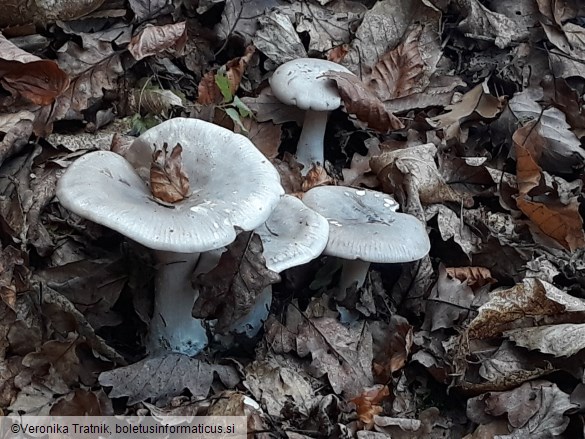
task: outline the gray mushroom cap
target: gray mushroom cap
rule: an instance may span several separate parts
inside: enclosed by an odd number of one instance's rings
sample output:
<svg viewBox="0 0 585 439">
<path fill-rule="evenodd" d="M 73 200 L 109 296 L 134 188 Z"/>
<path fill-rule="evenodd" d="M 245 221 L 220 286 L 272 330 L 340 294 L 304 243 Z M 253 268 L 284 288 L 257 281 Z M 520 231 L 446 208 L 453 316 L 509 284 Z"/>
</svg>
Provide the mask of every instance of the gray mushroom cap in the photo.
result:
<svg viewBox="0 0 585 439">
<path fill-rule="evenodd" d="M 415 261 L 425 256 L 430 251 L 430 242 L 424 224 L 414 216 L 397 212 L 398 204 L 389 195 L 375 191 L 338 186 L 315 187 L 304 194 L 303 200 L 305 204 L 328 219 L 330 226 L 329 240 L 324 254 L 352 260 L 357 259 L 368 262 L 383 263 L 394 263 Z"/>
<path fill-rule="evenodd" d="M 321 255 L 327 244 L 329 235 L 329 224 L 325 218 L 305 205 L 302 201 L 293 196 L 285 195 L 275 209 L 267 221 L 255 231 L 262 240 L 267 268 L 275 272 L 279 273 L 289 268 L 307 263 Z"/>
<path fill-rule="evenodd" d="M 304 110 L 327 111 L 337 109 L 341 104 L 341 99 L 334 81 L 321 76 L 329 70 L 351 73 L 348 69 L 336 63 L 325 60 L 309 58 L 301 58 L 284 63 L 278 67 L 270 79 L 270 85 L 275 96 L 282 102 L 289 105 L 294 105 Z"/>
<path fill-rule="evenodd" d="M 265 222 L 278 203 L 283 193 L 278 172 L 247 138 L 202 120 L 178 118 L 163 123 L 142 134 L 130 147 L 129 161 L 113 152 L 99 151 L 86 154 L 72 163 L 58 182 L 57 195 L 61 204 L 76 214 L 117 231 L 151 249 L 185 253 L 203 252 L 233 243 L 238 229 L 252 230 Z M 148 169 L 155 146 L 160 148 L 166 141 L 172 149 L 179 142 L 183 148 L 182 157 L 184 168 L 188 175 L 192 194 L 184 200 L 169 206 L 162 205 L 154 199 L 146 182 L 137 171 Z"/>
</svg>

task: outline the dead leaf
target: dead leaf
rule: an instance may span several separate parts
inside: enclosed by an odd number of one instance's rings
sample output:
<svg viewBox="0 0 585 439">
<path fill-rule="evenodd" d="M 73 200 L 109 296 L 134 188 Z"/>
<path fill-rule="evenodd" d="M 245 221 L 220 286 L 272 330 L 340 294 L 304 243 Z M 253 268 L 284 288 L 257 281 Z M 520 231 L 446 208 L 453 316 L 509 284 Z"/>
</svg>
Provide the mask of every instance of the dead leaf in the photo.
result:
<svg viewBox="0 0 585 439">
<path fill-rule="evenodd" d="M 153 196 L 167 203 L 175 203 L 183 200 L 190 195 L 189 179 L 183 167 L 182 157 L 181 159 L 182 149 L 180 144 L 175 145 L 169 156 L 168 153 L 168 144 L 164 143 L 162 149 L 158 149 L 154 152 L 150 170 L 150 185 Z"/>
<path fill-rule="evenodd" d="M 254 54 L 255 50 L 254 46 L 248 46 L 243 56 L 230 60 L 226 65 L 222 67 L 228 83 L 231 94 L 234 95 L 239 87 L 243 75 L 249 62 Z M 201 80 L 198 87 L 198 103 L 204 105 L 219 104 L 223 102 L 224 98 L 216 82 L 215 76 L 217 71 L 213 70 L 205 74 Z"/>
<path fill-rule="evenodd" d="M 370 429 L 374 423 L 374 416 L 378 415 L 384 411 L 380 403 L 391 394 L 386 385 L 377 385 L 369 389 L 367 389 L 360 395 L 350 400 L 355 404 L 357 413 L 360 421 L 363 423 L 366 429 Z"/>
<path fill-rule="evenodd" d="M 466 267 L 447 267 L 446 270 L 447 274 L 451 277 L 459 280 L 469 286 L 478 288 L 479 287 L 496 282 L 496 280 L 491 277 L 491 273 L 489 269 L 485 267 L 479 267 L 470 266 Z"/>
<path fill-rule="evenodd" d="M 25 63 L 3 59 L 0 59 L 0 85 L 9 92 L 16 98 L 20 96 L 26 100 L 36 105 L 44 106 L 50 104 L 67 89 L 69 82 L 69 77 L 54 61 L 46 60 L 42 60 Z"/>
<path fill-rule="evenodd" d="M 547 282 L 534 278 L 525 278 L 523 282 L 509 289 L 491 292 L 489 301 L 479 308 L 477 317 L 471 322 L 467 330 L 470 338 L 476 338 L 483 339 L 498 336 L 504 331 L 509 330 L 516 326 L 531 326 L 531 318 L 541 318 L 545 316 L 554 316 L 569 312 L 585 312 L 585 302 L 567 294 Z"/>
<path fill-rule="evenodd" d="M 398 315 L 394 314 L 391 318 L 390 323 L 387 327 L 380 328 L 384 331 L 373 331 L 373 337 L 375 352 L 373 364 L 373 372 L 378 382 L 385 383 L 390 381 L 394 372 L 403 368 L 406 364 L 412 348 L 413 342 L 413 328 L 406 319 Z"/>
<path fill-rule="evenodd" d="M 247 136 L 254 145 L 269 159 L 274 159 L 279 153 L 279 148 L 281 141 L 282 130 L 281 125 L 276 125 L 271 122 L 257 122 L 254 118 L 248 117 L 241 120 L 243 127 L 247 129 L 247 133 L 242 132 L 241 128 L 237 124 L 234 128 L 234 131 Z"/>
<path fill-rule="evenodd" d="M 162 405 L 167 404 L 170 399 L 188 389 L 196 400 L 206 398 L 214 379 L 214 373 L 217 373 L 224 385 L 229 388 L 238 384 L 239 380 L 237 372 L 233 367 L 213 364 L 178 354 L 168 354 L 159 357 L 146 359 L 128 366 L 101 373 L 99 377 L 99 383 L 103 386 L 113 387 L 109 393 L 110 398 L 128 397 L 130 405 L 149 399 Z"/>
<path fill-rule="evenodd" d="M 360 121 L 367 123 L 368 127 L 381 132 L 386 132 L 405 128 L 400 120 L 385 108 L 383 104 L 365 84 L 356 76 L 350 73 L 329 71 L 323 75 L 336 83 L 338 90 L 345 106 L 346 111 L 351 114 L 355 114 Z"/>
<path fill-rule="evenodd" d="M 419 25 L 410 31 L 402 43 L 382 56 L 372 70 L 371 74 L 365 81 L 371 89 L 381 101 L 385 101 L 410 95 L 423 90 L 420 86 L 420 81 L 422 77 L 424 65 L 420 52 L 420 38 L 423 28 Z"/>
<path fill-rule="evenodd" d="M 185 45 L 187 37 L 186 28 L 186 22 L 180 22 L 161 26 L 148 25 L 137 34 L 132 39 L 128 46 L 128 50 L 136 60 L 140 60 L 146 57 L 158 54 L 171 48 L 180 53 Z"/>
<path fill-rule="evenodd" d="M 381 154 L 379 146 L 379 140 L 375 138 L 371 139 L 368 139 L 364 142 L 368 150 L 366 157 L 356 153 L 352 156 L 350 167 L 342 169 L 343 179 L 342 184 L 349 186 L 354 186 L 358 187 L 362 185 L 371 188 L 375 188 L 379 183 L 375 174 L 371 173 L 370 161 L 372 158 Z"/>
<path fill-rule="evenodd" d="M 468 257 L 479 252 L 481 248 L 481 238 L 475 234 L 470 226 L 460 219 L 454 211 L 448 207 L 442 204 L 434 204 L 425 207 L 424 211 L 424 215 L 427 221 L 437 215 L 437 222 L 442 239 L 446 241 L 452 238 L 454 242 L 458 244 L 461 249 Z"/>
<path fill-rule="evenodd" d="M 1 250 L 0 255 L 0 299 L 13 310 L 16 311 L 16 299 L 17 293 L 22 293 L 30 289 L 29 282 L 30 271 L 27 267 L 26 260 L 26 255 L 10 245 L 9 246 Z"/>
<path fill-rule="evenodd" d="M 329 176 L 324 168 L 318 164 L 314 164 L 303 179 L 302 186 L 302 191 L 306 192 L 314 187 L 326 185 L 330 185 L 334 184 L 334 180 Z"/>
<path fill-rule="evenodd" d="M 466 284 L 457 279 L 450 279 L 444 266 L 440 264 L 438 278 L 428 298 L 425 315 L 425 321 L 422 328 L 432 332 L 442 328 L 451 328 L 457 323 L 461 324 L 463 320 L 471 318 L 476 314 L 473 305 L 475 297 L 473 290 Z"/>
<path fill-rule="evenodd" d="M 276 65 L 280 65 L 292 60 L 299 58 L 306 58 L 307 54 L 299 36 L 289 16 L 278 9 L 274 9 L 265 15 L 258 17 L 259 30 L 252 36 L 252 40 L 256 48 L 263 53 Z"/>
<path fill-rule="evenodd" d="M 570 402 L 569 395 L 560 390 L 556 384 L 545 381 L 533 381 L 507 392 L 491 392 L 472 399 L 478 401 L 480 406 L 484 407 L 487 414 L 494 416 L 501 416 L 506 414 L 510 427 L 514 432 L 507 437 L 514 438 L 527 437 L 542 438 L 559 437 L 565 430 L 569 423 L 569 418 L 565 416 L 565 412 L 575 406 Z"/>
<path fill-rule="evenodd" d="M 50 416 L 113 416 L 114 412 L 111 401 L 109 399 L 101 389 L 98 391 L 93 391 L 81 389 L 76 389 L 69 394 L 62 397 L 50 408 Z"/>
<path fill-rule="evenodd" d="M 514 329 L 504 332 L 504 336 L 515 342 L 517 345 L 528 349 L 535 350 L 558 357 L 566 357 L 574 355 L 585 348 L 585 324 L 559 324 L 557 325 L 550 325 L 527 328 Z"/>
<path fill-rule="evenodd" d="M 343 393 L 345 397 L 350 398 L 362 394 L 365 389 L 373 385 L 372 371 L 371 370 L 373 357 L 372 348 L 372 335 L 362 321 L 348 327 L 329 317 L 311 319 L 300 327 L 297 339 L 297 352 L 299 356 L 304 357 L 310 354 L 312 358 L 312 374 L 317 377 L 327 374 L 328 379 L 335 393 L 339 394 Z"/>
<path fill-rule="evenodd" d="M 193 315 L 199 318 L 218 318 L 216 330 L 220 332 L 226 331 L 232 323 L 247 314 L 255 302 L 256 298 L 262 291 L 267 286 L 280 281 L 280 276 L 266 268 L 263 252 L 262 242 L 258 236 L 252 232 L 245 232 L 240 234 L 222 255 L 218 265 L 208 273 L 198 276 L 195 281 L 199 286 L 199 295 L 195 302 L 193 310 Z"/>
<path fill-rule="evenodd" d="M 271 121 L 275 124 L 281 124 L 285 122 L 294 121 L 301 127 L 304 119 L 304 111 L 295 106 L 286 105 L 279 101 L 274 95 L 270 87 L 263 88 L 256 98 L 244 97 L 241 99 L 254 113 L 257 121 L 262 122 Z"/>
<path fill-rule="evenodd" d="M 483 83 L 476 86 L 465 94 L 463 96 L 460 101 L 446 107 L 447 113 L 428 119 L 426 120 L 436 128 L 443 129 L 446 140 L 459 138 L 463 123 L 474 118 L 492 119 L 498 115 L 503 107 L 503 99 L 492 96 L 487 89 L 487 84 Z"/>
<path fill-rule="evenodd" d="M 493 40 L 498 47 L 502 49 L 510 45 L 512 41 L 517 42 L 521 41 L 528 36 L 523 33 L 518 33 L 518 27 L 515 22 L 504 15 L 493 12 L 485 7 L 477 0 L 465 0 L 459 3 L 464 6 L 467 18 L 459 23 L 459 27 L 462 31 L 466 32 L 466 36 L 483 40 Z"/>
<path fill-rule="evenodd" d="M 534 159 L 533 154 L 538 154 L 543 148 L 544 140 L 536 129 L 536 124 L 532 122 L 517 130 L 513 137 L 517 160 L 517 175 L 519 194 L 516 202 L 518 207 L 542 233 L 558 242 L 565 248 L 571 251 L 585 247 L 585 233 L 583 229 L 583 222 L 579 212 L 579 204 L 576 197 L 572 197 L 567 204 L 562 203 L 560 199 L 550 196 L 538 197 L 539 193 L 534 193 L 542 182 L 541 170 Z M 535 195 L 534 199 L 529 195 Z M 530 150 L 526 145 L 530 145 Z"/>
</svg>

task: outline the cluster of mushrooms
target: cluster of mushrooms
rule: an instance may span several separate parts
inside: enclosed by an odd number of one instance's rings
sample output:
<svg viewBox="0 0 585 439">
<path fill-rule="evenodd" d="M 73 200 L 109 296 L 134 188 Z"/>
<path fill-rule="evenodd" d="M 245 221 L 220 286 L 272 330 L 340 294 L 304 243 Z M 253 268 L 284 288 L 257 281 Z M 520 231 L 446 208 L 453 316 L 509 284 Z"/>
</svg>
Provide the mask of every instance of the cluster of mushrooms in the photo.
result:
<svg viewBox="0 0 585 439">
<path fill-rule="evenodd" d="M 58 182 L 57 196 L 61 204 L 77 215 L 112 229 L 152 250 L 157 261 L 154 308 L 149 334 L 149 348 L 151 355 L 171 351 L 191 356 L 198 354 L 208 345 L 207 333 L 202 321 L 191 316 L 197 293 L 191 280 L 195 274 L 211 270 L 225 247 L 234 241 L 240 231 L 255 231 L 262 240 L 267 268 L 277 273 L 308 262 L 323 254 L 344 259 L 344 264 L 339 287 L 343 289 L 364 283 L 370 263 L 410 262 L 421 258 L 429 252 L 430 244 L 424 225 L 413 216 L 397 212 L 398 204 L 387 194 L 365 189 L 336 186 L 316 187 L 305 193 L 302 200 L 284 193 L 277 170 L 246 137 L 210 123 L 195 119 L 175 118 L 150 129 L 135 140 L 124 157 L 108 150 L 87 153 L 71 164 Z M 278 68 L 271 79 L 271 85 L 276 96 L 286 104 L 294 104 L 307 111 L 297 155 L 307 170 L 314 163 L 323 163 L 323 138 L 328 112 L 342 105 L 336 88 L 320 74 L 325 70 L 347 70 L 337 64 L 313 59 L 302 59 L 287 63 Z M 153 196 L 147 179 L 154 152 L 164 144 L 182 145 L 182 162 L 190 184 L 190 193 L 186 198 L 170 205 L 158 202 Z M 232 325 L 232 332 L 255 335 L 267 317 L 271 301 L 271 291 L 268 287 L 259 297 L 255 309 Z M 302 86 L 295 90 L 294 83 Z"/>
</svg>

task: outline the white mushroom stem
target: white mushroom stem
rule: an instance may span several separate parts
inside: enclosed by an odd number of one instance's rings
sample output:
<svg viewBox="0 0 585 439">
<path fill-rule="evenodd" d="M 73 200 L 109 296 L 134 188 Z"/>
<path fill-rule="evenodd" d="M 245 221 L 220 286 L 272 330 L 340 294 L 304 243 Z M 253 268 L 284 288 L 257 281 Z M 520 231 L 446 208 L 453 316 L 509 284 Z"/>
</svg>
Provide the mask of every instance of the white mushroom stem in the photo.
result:
<svg viewBox="0 0 585 439">
<path fill-rule="evenodd" d="M 347 290 L 350 286 L 356 282 L 358 288 L 362 287 L 364 283 L 370 266 L 370 262 L 359 260 L 360 259 L 350 260 L 344 259 L 343 262 L 342 271 L 339 285 L 342 292 Z"/>
<path fill-rule="evenodd" d="M 302 130 L 297 148 L 296 157 L 298 162 L 303 165 L 302 175 L 305 176 L 311 168 L 314 163 L 324 164 L 324 138 L 329 111 L 321 111 L 307 110 L 305 114 Z"/>
<path fill-rule="evenodd" d="M 151 353 L 155 354 L 159 351 L 171 351 L 190 356 L 195 355 L 205 348 L 208 342 L 206 333 L 200 320 L 192 317 L 192 310 L 197 293 L 191 283 L 191 277 L 200 257 L 200 253 L 180 253 L 155 251 L 158 268 L 155 279 L 155 293 L 154 312 L 150 327 L 149 341 Z"/>
</svg>

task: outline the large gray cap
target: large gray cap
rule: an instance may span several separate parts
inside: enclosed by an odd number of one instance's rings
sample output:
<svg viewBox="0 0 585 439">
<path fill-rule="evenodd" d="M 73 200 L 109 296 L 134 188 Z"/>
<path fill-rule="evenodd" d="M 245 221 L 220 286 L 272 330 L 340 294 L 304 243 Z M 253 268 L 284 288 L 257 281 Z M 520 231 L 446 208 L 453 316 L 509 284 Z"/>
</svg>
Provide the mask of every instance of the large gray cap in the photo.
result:
<svg viewBox="0 0 585 439">
<path fill-rule="evenodd" d="M 304 110 L 327 111 L 337 109 L 341 104 L 341 99 L 336 86 L 333 80 L 323 77 L 324 72 L 335 71 L 351 73 L 348 69 L 334 62 L 311 58 L 301 58 L 284 63 L 278 67 L 269 81 L 274 95 L 282 102 L 288 105 L 294 105 Z"/>
<path fill-rule="evenodd" d="M 327 244 L 329 235 L 329 223 L 325 218 L 306 206 L 303 202 L 293 196 L 285 195 L 272 213 L 267 222 L 255 230 L 262 240 L 267 268 L 275 272 L 279 273 L 289 268 L 307 263 L 321 255 Z"/>
<path fill-rule="evenodd" d="M 115 153 L 106 151 L 89 152 L 72 163 L 58 182 L 57 195 L 61 204 L 76 214 L 117 231 L 152 249 L 186 253 L 207 251 L 227 245 L 235 240 L 238 229 L 252 230 L 266 221 L 284 193 L 278 173 L 272 165 L 247 138 L 210 123 L 193 119 L 176 118 L 165 122 L 147 131 L 132 143 L 130 156 L 132 163 Z M 166 207 L 155 201 L 147 184 L 132 165 L 143 170 L 148 169 L 155 146 L 161 148 L 166 141 L 171 149 L 179 142 L 183 147 L 182 161 L 189 178 L 191 195 L 184 200 Z"/>
<path fill-rule="evenodd" d="M 424 257 L 430 251 L 430 242 L 424 224 L 414 216 L 396 212 L 398 205 L 395 200 L 386 194 L 376 191 L 338 186 L 325 186 L 312 188 L 303 197 L 303 202 L 308 206 L 328 219 L 330 226 L 329 240 L 324 253 L 346 259 L 358 259 L 370 262 L 385 263 L 410 262 Z"/>
</svg>

